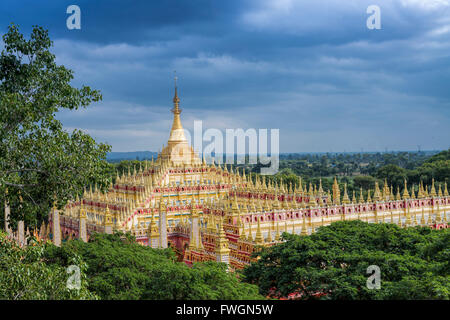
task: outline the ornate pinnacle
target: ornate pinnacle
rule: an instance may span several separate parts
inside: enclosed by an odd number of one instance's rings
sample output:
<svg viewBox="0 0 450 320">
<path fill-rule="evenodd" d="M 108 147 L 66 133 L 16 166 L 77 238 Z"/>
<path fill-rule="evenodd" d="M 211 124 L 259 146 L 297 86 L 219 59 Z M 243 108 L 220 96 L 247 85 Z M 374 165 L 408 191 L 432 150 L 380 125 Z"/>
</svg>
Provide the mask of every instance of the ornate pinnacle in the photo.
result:
<svg viewBox="0 0 450 320">
<path fill-rule="evenodd" d="M 258 217 L 257 226 L 257 230 L 255 238 L 255 242 L 258 244 L 260 244 L 264 242 L 264 240 L 262 236 L 260 223 L 260 219 Z"/>
<path fill-rule="evenodd" d="M 359 203 L 361 203 L 361 204 L 365 202 L 364 198 L 363 193 L 362 187 L 360 187 L 360 196 Z"/>
<path fill-rule="evenodd" d="M 432 184 L 430 194 L 432 197 L 436 197 L 437 196 L 435 188 L 434 179 L 433 177 L 432 182 Z"/>
<path fill-rule="evenodd" d="M 404 186 L 403 199 L 408 199 L 410 197 L 407 189 L 407 182 L 405 178 L 404 182 Z"/>
<path fill-rule="evenodd" d="M 174 79 L 175 87 L 175 92 L 173 100 L 174 106 L 174 107 L 171 111 L 175 114 L 179 114 L 181 113 L 181 109 L 179 108 L 179 104 L 180 100 L 177 93 L 177 80 L 176 71 L 175 73 Z"/>
<path fill-rule="evenodd" d="M 342 202 L 344 204 L 349 204 L 350 202 L 350 201 L 347 191 L 347 185 L 345 182 L 344 187 L 344 194 Z"/>
</svg>

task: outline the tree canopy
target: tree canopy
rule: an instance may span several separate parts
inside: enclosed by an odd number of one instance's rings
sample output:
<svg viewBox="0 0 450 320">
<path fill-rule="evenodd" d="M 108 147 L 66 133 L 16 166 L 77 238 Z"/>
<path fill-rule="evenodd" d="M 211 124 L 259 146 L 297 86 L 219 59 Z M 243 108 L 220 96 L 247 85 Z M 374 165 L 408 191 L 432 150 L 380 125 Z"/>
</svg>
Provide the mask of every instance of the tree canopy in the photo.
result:
<svg viewBox="0 0 450 320">
<path fill-rule="evenodd" d="M 419 227 L 402 229 L 393 224 L 370 224 L 360 221 L 341 221 L 318 229 L 316 233 L 309 236 L 301 236 L 284 233 L 283 237 L 287 242 L 262 250 L 258 261 L 244 269 L 245 281 L 258 285 L 261 294 L 285 297 L 292 293 L 296 293 L 303 299 L 450 299 L 450 231 Z M 370 289 L 366 286 L 369 275 L 366 269 L 371 265 L 378 265 L 381 271 L 381 289 Z"/>
<path fill-rule="evenodd" d="M 61 248 L 57 247 L 48 248 L 46 256 L 49 262 L 59 265 L 67 265 L 67 260 L 75 254 L 80 256 L 87 265 L 88 289 L 103 299 L 167 299 L 171 300 L 212 299 L 262 299 L 256 286 L 240 282 L 234 273 L 226 272 L 226 266 L 222 263 L 211 262 L 194 264 L 192 268 L 182 262 L 178 262 L 174 252 L 170 249 L 154 249 L 138 244 L 130 234 L 116 233 L 112 235 L 104 234 L 97 234 L 87 243 L 77 240 L 67 242 Z"/>
<path fill-rule="evenodd" d="M 108 183 L 106 154 L 110 149 L 109 145 L 95 142 L 93 138 L 80 130 L 69 132 L 63 129 L 61 122 L 54 117 L 59 110 L 76 110 L 102 99 L 101 93 L 86 86 L 79 88 L 72 87 L 70 83 L 74 76 L 73 72 L 61 65 L 56 64 L 55 57 L 50 51 L 52 44 L 47 31 L 40 27 L 34 27 L 28 40 L 20 33 L 17 26 L 10 25 L 7 33 L 3 35 L 4 48 L 0 57 L 0 196 L 3 201 L 7 192 L 7 200 L 12 208 L 10 222 L 14 227 L 16 220 L 24 220 L 29 225 L 39 225 L 46 217 L 55 200 L 58 207 L 62 207 L 67 201 L 81 194 L 84 187 L 95 182 L 104 188 Z"/>
<path fill-rule="evenodd" d="M 41 243 L 31 240 L 29 246 L 21 248 L 13 241 L 9 240 L 4 232 L 0 231 L 0 300 L 43 300 L 84 299 L 97 299 L 98 297 L 87 289 L 87 279 L 85 273 L 87 266 L 82 260 L 81 257 L 73 253 L 68 253 L 67 258 L 67 265 L 50 264 L 45 257 L 45 251 L 54 246 L 52 243 Z M 70 265 L 77 265 L 80 269 L 80 289 L 72 289 L 66 286 L 69 275 L 66 268 Z"/>
</svg>

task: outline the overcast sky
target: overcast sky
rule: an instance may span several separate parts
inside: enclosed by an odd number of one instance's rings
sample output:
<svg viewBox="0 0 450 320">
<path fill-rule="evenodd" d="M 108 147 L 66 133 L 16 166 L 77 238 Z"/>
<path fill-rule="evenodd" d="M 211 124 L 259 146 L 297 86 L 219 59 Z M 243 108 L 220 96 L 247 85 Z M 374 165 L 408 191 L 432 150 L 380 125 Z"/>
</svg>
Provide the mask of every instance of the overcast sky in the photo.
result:
<svg viewBox="0 0 450 320">
<path fill-rule="evenodd" d="M 210 0 L 162 1 L 138 1 L 98 0 L 94 1 L 2 0 L 0 6 L 0 33 L 4 33 L 11 22 L 19 25 L 21 31 L 28 36 L 32 25 L 39 25 L 48 29 L 53 40 L 57 62 L 75 70 L 74 86 L 87 85 L 102 91 L 103 101 L 77 112 L 64 112 L 57 115 L 68 129 L 82 128 L 99 140 L 111 144 L 114 151 L 158 150 L 167 141 L 172 119 L 173 71 L 177 70 L 183 125 L 188 129 L 193 128 L 193 120 L 203 120 L 203 128 L 280 128 L 280 152 L 315 152 L 407 150 L 432 150 L 448 148 L 450 139 L 450 0 L 326 0 L 291 0 L 216 1 Z M 81 30 L 68 30 L 66 26 L 66 7 L 76 3 L 81 9 Z M 366 8 L 373 3 L 381 8 L 381 30 L 368 30 Z"/>
</svg>

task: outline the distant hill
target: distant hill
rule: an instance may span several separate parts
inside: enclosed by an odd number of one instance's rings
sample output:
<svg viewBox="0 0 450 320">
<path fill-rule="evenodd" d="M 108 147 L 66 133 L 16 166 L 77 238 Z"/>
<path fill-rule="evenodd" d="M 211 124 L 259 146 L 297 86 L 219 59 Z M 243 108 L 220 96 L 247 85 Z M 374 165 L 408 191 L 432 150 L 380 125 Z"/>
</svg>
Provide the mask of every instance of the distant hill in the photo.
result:
<svg viewBox="0 0 450 320">
<path fill-rule="evenodd" d="M 156 159 L 158 153 L 157 152 L 147 151 L 136 151 L 134 152 L 111 152 L 107 154 L 107 161 L 112 162 L 119 162 L 123 160 L 151 160 L 152 156 Z"/>
<path fill-rule="evenodd" d="M 112 162 L 119 162 L 123 160 L 151 160 L 152 156 L 156 159 L 158 153 L 150 151 L 136 151 L 132 152 L 111 152 L 107 154 L 107 161 Z M 366 151 L 368 152 L 310 152 L 288 153 L 280 153 L 280 159 L 294 159 L 300 157 L 304 155 L 312 155 L 310 154 L 320 155 L 355 154 L 361 153 L 370 154 L 374 154 L 378 153 L 382 154 L 387 153 L 395 154 L 398 153 L 402 153 L 401 151 L 379 152 L 372 152 Z M 433 155 L 438 153 L 440 151 L 419 151 L 426 155 Z M 449 154 L 450 151 L 444 151 L 443 155 L 440 156 L 445 158 L 445 152 Z M 407 153 L 417 153 L 417 151 L 404 151 Z"/>
</svg>

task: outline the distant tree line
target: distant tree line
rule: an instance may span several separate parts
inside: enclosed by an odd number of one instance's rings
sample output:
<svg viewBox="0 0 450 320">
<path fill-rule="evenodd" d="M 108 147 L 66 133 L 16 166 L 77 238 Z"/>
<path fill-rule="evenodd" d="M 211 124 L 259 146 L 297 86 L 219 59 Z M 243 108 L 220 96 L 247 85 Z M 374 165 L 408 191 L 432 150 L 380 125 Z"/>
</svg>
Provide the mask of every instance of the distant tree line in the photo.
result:
<svg viewBox="0 0 450 320">
<path fill-rule="evenodd" d="M 280 159 L 280 171 L 275 175 L 265 178 L 278 183 L 282 181 L 286 184 L 298 185 L 300 175 L 303 183 L 307 185 L 311 183 L 318 186 L 321 179 L 324 190 L 330 189 L 336 176 L 342 190 L 345 183 L 350 197 L 354 190 L 358 196 L 361 187 L 366 197 L 368 188 L 373 190 L 376 180 L 382 186 L 386 178 L 389 186 L 393 186 L 395 194 L 398 186 L 401 191 L 406 178 L 409 189 L 414 184 L 417 193 L 419 183 L 430 186 L 434 177 L 436 189 L 445 182 L 449 183 L 450 175 L 450 149 L 434 154 L 421 152 L 411 153 L 406 152 L 383 154 L 360 154 L 316 155 L 302 155 L 295 159 Z M 255 177 L 259 175 L 261 165 L 250 166 L 244 165 L 245 170 Z"/>
</svg>

